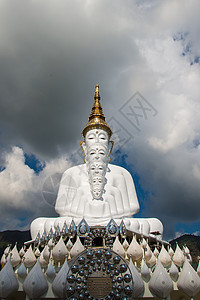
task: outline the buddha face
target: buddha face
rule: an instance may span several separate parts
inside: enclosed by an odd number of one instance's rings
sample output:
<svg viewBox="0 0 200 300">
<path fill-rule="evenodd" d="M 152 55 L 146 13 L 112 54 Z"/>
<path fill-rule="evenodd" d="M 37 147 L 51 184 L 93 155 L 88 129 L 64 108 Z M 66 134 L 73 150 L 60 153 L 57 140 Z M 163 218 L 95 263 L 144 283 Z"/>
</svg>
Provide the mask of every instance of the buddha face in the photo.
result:
<svg viewBox="0 0 200 300">
<path fill-rule="evenodd" d="M 92 162 L 89 166 L 89 173 L 93 176 L 98 175 L 98 174 L 102 176 L 105 175 L 106 171 L 106 166 L 103 162 L 95 161 L 96 162 Z"/>
<path fill-rule="evenodd" d="M 94 199 L 99 200 L 102 198 L 103 189 L 105 184 L 105 178 L 106 177 L 102 176 L 96 175 L 98 176 L 92 176 L 91 181 L 91 192 Z"/>
<path fill-rule="evenodd" d="M 93 199 L 98 200 L 100 200 L 102 197 L 102 189 L 99 187 L 93 187 L 95 188 L 91 189 L 91 194 L 92 192 Z"/>
<path fill-rule="evenodd" d="M 107 149 L 108 153 L 108 155 L 109 157 L 112 150 L 113 144 L 113 142 L 109 140 L 109 138 L 108 134 L 105 130 L 101 129 L 90 129 L 86 134 L 85 139 L 82 143 L 81 141 L 81 147 L 87 161 L 87 157 L 88 149 L 93 145 L 99 145 L 103 146 Z"/>
<path fill-rule="evenodd" d="M 109 160 L 109 154 L 111 150 L 112 142 L 109 141 L 108 135 L 106 131 L 102 129 L 93 129 L 88 131 L 85 137 L 85 142 L 81 143 L 82 149 L 85 155 L 85 160 L 87 168 L 88 174 L 89 179 L 90 189 L 93 199 L 98 200 L 102 200 L 103 193 L 106 180 L 105 178 L 108 164 Z"/>
<path fill-rule="evenodd" d="M 95 176 L 94 178 L 93 176 L 92 184 L 94 185 L 101 186 L 102 184 L 103 182 L 104 184 L 104 179 L 103 181 L 102 176 Z"/>
<path fill-rule="evenodd" d="M 85 142 L 88 147 L 94 144 L 99 143 L 109 146 L 108 145 L 109 140 L 108 135 L 106 131 L 102 129 L 91 129 L 93 130 L 88 131 L 85 138 Z"/>
<path fill-rule="evenodd" d="M 102 200 L 103 191 L 104 191 L 105 180 L 105 176 L 107 168 L 107 166 L 109 158 L 108 153 L 108 149 L 105 145 L 97 143 L 88 147 L 86 154 L 86 163 L 88 172 L 90 188 L 93 199 L 98 200 Z"/>
<path fill-rule="evenodd" d="M 100 162 L 107 163 L 108 159 L 108 148 L 105 146 L 101 144 L 96 144 L 94 145 L 90 145 L 92 146 L 88 147 L 86 155 L 86 161 L 89 165 L 90 164 L 93 162 Z"/>
</svg>

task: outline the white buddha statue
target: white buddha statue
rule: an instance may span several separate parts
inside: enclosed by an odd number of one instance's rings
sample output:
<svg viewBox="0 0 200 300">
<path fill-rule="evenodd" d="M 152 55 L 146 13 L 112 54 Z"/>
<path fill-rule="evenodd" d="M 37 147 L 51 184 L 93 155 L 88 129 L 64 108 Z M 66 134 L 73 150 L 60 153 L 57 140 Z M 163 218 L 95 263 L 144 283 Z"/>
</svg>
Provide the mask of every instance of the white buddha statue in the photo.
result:
<svg viewBox="0 0 200 300">
<path fill-rule="evenodd" d="M 84 216 L 90 226 L 99 225 L 106 226 L 112 217 L 119 224 L 123 218 L 126 225 L 127 229 L 149 235 L 149 233 L 159 232 L 162 238 L 163 227 L 161 222 L 156 219 L 137 219 L 132 217 L 139 212 L 139 205 L 133 179 L 129 172 L 123 168 L 115 165 L 109 164 L 110 154 L 114 143 L 110 140 L 112 132 L 105 119 L 100 102 L 99 88 L 97 84 L 94 99 L 94 104 L 87 124 L 82 133 L 84 138 L 83 142 L 80 143 L 85 156 L 85 163 L 68 169 L 64 173 L 61 180 L 55 207 L 56 212 L 61 216 L 57 218 L 39 218 L 33 221 L 31 225 L 31 233 L 33 240 L 39 231 L 41 235 L 45 229 L 47 233 L 51 227 L 61 226 L 65 222 L 69 224 L 73 218 L 77 225 Z"/>
<path fill-rule="evenodd" d="M 136 214 L 139 210 L 139 206 L 133 181 L 131 176 L 124 168 L 108 164 L 109 156 L 109 151 L 107 145 L 95 142 L 96 138 L 93 145 L 88 146 L 87 141 L 88 137 L 86 133 L 85 144 L 85 156 L 86 164 L 76 166 L 65 171 L 61 180 L 61 181 L 55 208 L 56 212 L 61 216 L 84 217 L 87 219 L 109 218 L 120 218 Z M 88 134 L 92 133 L 98 135 L 99 133 L 104 134 L 108 143 L 108 134 L 102 129 L 91 129 Z M 98 186 L 98 196 L 93 189 Z M 73 188 L 74 193 L 70 193 Z"/>
</svg>

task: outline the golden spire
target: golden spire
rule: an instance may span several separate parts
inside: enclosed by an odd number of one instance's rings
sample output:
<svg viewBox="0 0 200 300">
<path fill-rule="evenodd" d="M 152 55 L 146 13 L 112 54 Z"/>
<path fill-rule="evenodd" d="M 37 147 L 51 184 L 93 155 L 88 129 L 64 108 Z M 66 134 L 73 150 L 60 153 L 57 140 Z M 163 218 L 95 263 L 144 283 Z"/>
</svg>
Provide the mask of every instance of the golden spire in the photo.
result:
<svg viewBox="0 0 200 300">
<path fill-rule="evenodd" d="M 89 121 L 83 130 L 82 134 L 85 139 L 85 137 L 87 132 L 92 129 L 104 129 L 108 134 L 109 138 L 111 137 L 112 133 L 112 132 L 105 120 L 105 116 L 104 116 L 100 101 L 99 87 L 98 83 L 96 86 L 94 98 L 94 102 L 91 113 L 89 117 Z"/>
</svg>

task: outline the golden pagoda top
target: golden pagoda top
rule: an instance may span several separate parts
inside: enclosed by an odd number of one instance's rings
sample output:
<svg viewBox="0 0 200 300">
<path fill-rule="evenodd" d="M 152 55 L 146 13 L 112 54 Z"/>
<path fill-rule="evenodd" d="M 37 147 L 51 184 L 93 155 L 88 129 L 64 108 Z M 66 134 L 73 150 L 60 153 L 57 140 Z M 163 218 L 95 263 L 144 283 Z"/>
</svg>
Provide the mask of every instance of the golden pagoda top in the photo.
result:
<svg viewBox="0 0 200 300">
<path fill-rule="evenodd" d="M 104 116 L 100 101 L 99 87 L 98 83 L 96 86 L 94 98 L 94 103 L 89 117 L 87 125 L 85 127 L 82 132 L 83 137 L 85 138 L 87 132 L 92 129 L 104 129 L 108 134 L 109 138 L 111 137 L 112 133 L 112 131 L 108 125 L 105 120 L 105 116 Z"/>
</svg>

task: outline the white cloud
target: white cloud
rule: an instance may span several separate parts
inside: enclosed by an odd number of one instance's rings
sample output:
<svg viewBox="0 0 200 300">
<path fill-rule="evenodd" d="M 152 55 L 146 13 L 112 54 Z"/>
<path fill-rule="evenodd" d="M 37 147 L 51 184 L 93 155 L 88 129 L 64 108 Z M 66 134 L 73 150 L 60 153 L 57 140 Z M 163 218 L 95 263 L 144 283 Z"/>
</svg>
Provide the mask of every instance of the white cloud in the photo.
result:
<svg viewBox="0 0 200 300">
<path fill-rule="evenodd" d="M 45 168 L 37 175 L 29 166 L 25 165 L 24 151 L 18 147 L 13 147 L 11 152 L 5 154 L 5 169 L 0 174 L 0 203 L 1 207 L 0 214 L 1 220 L 1 225 L 8 229 L 9 228 L 15 229 L 15 226 L 24 227 L 24 213 L 29 223 L 33 218 L 33 217 L 38 215 L 54 214 L 54 208 L 48 205 L 42 195 L 43 187 L 45 180 L 55 174 L 64 172 L 70 165 L 64 157 L 61 157 L 47 162 Z M 22 222 L 18 221 L 22 217 Z"/>
<path fill-rule="evenodd" d="M 197 231 L 193 233 L 193 235 L 200 236 L 200 231 Z"/>
<path fill-rule="evenodd" d="M 19 205 L 23 205 L 25 204 L 20 202 L 23 198 L 23 194 L 25 190 L 33 191 L 34 187 L 33 188 L 32 183 L 34 176 L 34 171 L 24 164 L 25 160 L 22 149 L 17 147 L 13 147 L 12 152 L 6 154 L 5 159 L 5 169 L 0 174 L 0 189 L 1 199 L 4 199 L 4 201 L 15 206 Z"/>
<path fill-rule="evenodd" d="M 200 179 L 200 164 L 198 163 L 194 164 L 192 167 L 193 174 L 199 181 Z"/>
</svg>

